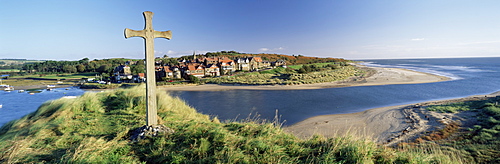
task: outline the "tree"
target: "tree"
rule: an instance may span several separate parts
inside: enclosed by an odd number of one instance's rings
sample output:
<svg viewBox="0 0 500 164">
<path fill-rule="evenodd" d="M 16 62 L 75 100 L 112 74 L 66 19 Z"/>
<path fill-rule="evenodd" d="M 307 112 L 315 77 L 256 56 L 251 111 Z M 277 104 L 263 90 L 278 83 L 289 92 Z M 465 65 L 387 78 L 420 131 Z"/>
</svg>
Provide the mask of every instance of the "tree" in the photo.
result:
<svg viewBox="0 0 500 164">
<path fill-rule="evenodd" d="M 197 77 L 193 75 L 189 75 L 188 78 L 188 79 L 191 83 L 195 83 L 196 84 L 200 83 L 199 77 L 198 79 Z"/>
<path fill-rule="evenodd" d="M 162 59 L 161 61 L 163 65 L 168 65 L 172 66 L 177 65 L 180 63 L 174 58 L 165 58 L 167 59 Z"/>
<path fill-rule="evenodd" d="M 85 71 L 85 66 L 83 64 L 79 64 L 79 66 L 78 64 L 76 68 L 77 70 L 77 71 L 81 73 Z"/>
<path fill-rule="evenodd" d="M 77 68 L 73 66 L 69 65 L 64 65 L 62 69 L 63 69 L 64 72 L 69 73 L 73 73 L 77 72 Z"/>
<path fill-rule="evenodd" d="M 297 72 L 303 74 L 303 73 L 307 73 L 307 71 L 303 68 L 305 67 L 301 67 L 298 71 L 297 69 Z"/>
<path fill-rule="evenodd" d="M 139 60 L 137 63 L 137 64 L 129 66 L 131 67 L 131 70 L 132 74 L 145 73 L 145 67 L 146 69 L 144 62 L 144 60 Z"/>
<path fill-rule="evenodd" d="M 79 59 L 79 63 L 88 63 L 89 62 L 89 58 L 84 58 L 80 60 Z"/>
<path fill-rule="evenodd" d="M 110 64 L 103 64 L 105 65 L 101 65 L 97 70 L 97 72 L 101 73 L 102 74 L 111 72 L 112 67 L 111 66 Z"/>
<path fill-rule="evenodd" d="M 303 65 L 302 68 L 306 71 L 304 72 L 308 73 L 313 71 L 311 67 L 306 65 Z"/>
<path fill-rule="evenodd" d="M 132 64 L 131 69 L 132 74 L 145 73 L 145 65 L 133 65 Z"/>
<path fill-rule="evenodd" d="M 96 72 L 96 68 L 98 68 L 97 65 L 97 64 L 94 60 L 93 62 L 89 62 L 86 66 L 86 71 L 89 72 Z"/>
</svg>

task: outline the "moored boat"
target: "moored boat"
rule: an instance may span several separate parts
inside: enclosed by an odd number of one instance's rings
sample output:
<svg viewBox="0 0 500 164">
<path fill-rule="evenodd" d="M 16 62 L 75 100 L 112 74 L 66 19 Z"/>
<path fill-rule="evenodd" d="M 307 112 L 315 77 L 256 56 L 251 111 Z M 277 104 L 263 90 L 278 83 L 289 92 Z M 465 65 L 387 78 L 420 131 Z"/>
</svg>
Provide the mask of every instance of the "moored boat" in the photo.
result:
<svg viewBox="0 0 500 164">
<path fill-rule="evenodd" d="M 47 91 L 50 91 L 54 89 L 55 85 L 47 85 Z"/>
<path fill-rule="evenodd" d="M 14 89 L 14 87 L 9 85 L 0 85 L 0 88 L 4 90 L 5 91 L 13 91 Z"/>
</svg>

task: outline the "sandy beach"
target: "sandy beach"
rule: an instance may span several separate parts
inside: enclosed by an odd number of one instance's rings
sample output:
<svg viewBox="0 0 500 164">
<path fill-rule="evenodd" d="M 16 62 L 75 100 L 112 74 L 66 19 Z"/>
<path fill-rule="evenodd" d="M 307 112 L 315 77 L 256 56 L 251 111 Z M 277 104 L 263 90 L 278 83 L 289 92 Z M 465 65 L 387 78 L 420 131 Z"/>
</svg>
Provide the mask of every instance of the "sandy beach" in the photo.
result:
<svg viewBox="0 0 500 164">
<path fill-rule="evenodd" d="M 491 97 L 499 96 L 500 92 L 496 92 L 488 95 L 479 95 L 462 98 L 425 102 L 413 104 L 386 107 L 371 109 L 363 112 L 348 114 L 323 115 L 309 118 L 305 120 L 290 126 L 284 128 L 284 130 L 293 134 L 300 138 L 308 138 L 316 134 L 326 137 L 344 136 L 348 135 L 373 139 L 378 143 L 388 145 L 393 145 L 403 141 L 411 141 L 426 132 L 444 128 L 448 124 L 452 122 L 457 122 L 463 126 L 474 125 L 475 121 L 473 115 L 476 115 L 472 112 L 462 112 L 457 114 L 432 112 L 425 110 L 425 106 L 432 105 L 446 104 L 458 102 L 477 100 L 482 100 Z"/>
<path fill-rule="evenodd" d="M 367 71 L 368 75 L 365 77 L 353 77 L 345 80 L 333 82 L 312 84 L 292 85 L 240 85 L 224 84 L 220 85 L 216 84 L 194 85 L 168 86 L 161 86 L 160 88 L 172 91 L 210 91 L 233 90 L 241 89 L 242 90 L 299 90 L 310 89 L 333 88 L 338 87 L 361 86 L 379 85 L 402 84 L 407 84 L 430 83 L 450 80 L 450 78 L 431 74 L 404 69 L 394 68 L 366 67 L 367 66 L 355 65 Z"/>
<path fill-rule="evenodd" d="M 17 90 L 21 90 L 38 89 L 46 89 L 47 87 L 47 85 L 28 85 L 26 86 L 15 86 L 15 89 Z M 57 84 L 59 85 L 54 85 L 54 88 L 62 88 L 71 87 L 75 85 L 67 84 Z"/>
</svg>

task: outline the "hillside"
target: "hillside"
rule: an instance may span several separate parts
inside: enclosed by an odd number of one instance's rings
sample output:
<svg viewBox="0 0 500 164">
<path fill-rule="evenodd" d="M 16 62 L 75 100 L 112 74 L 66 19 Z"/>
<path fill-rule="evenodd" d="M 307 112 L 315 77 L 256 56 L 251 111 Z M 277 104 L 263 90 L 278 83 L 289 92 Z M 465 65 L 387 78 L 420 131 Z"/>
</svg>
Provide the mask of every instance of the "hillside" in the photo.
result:
<svg viewBox="0 0 500 164">
<path fill-rule="evenodd" d="M 234 51 L 223 51 L 219 52 L 208 52 L 205 54 L 200 56 L 209 57 L 228 57 L 232 59 L 239 58 L 250 57 L 255 56 L 262 57 L 263 60 L 271 61 L 282 60 L 286 61 L 287 65 L 294 65 L 309 64 L 318 63 L 339 62 L 345 62 L 349 61 L 344 59 L 338 58 L 332 58 L 326 57 L 328 58 L 311 57 L 300 55 L 295 55 L 273 54 L 265 54 L 267 53 L 254 54 L 242 53 Z M 192 59 L 192 56 L 183 56 L 179 58 L 189 59 Z"/>
<path fill-rule="evenodd" d="M 409 150 L 395 149 L 379 146 L 370 141 L 351 137 L 341 137 L 327 139 L 317 136 L 307 140 L 301 140 L 290 134 L 284 132 L 278 125 L 278 121 L 269 123 L 259 120 L 250 119 L 245 122 L 234 122 L 220 123 L 218 119 L 198 113 L 178 98 L 172 97 L 164 93 L 158 93 L 159 123 L 172 129 L 174 133 L 165 133 L 152 138 L 146 138 L 134 143 L 130 141 L 131 132 L 144 124 L 145 110 L 145 98 L 144 85 L 130 89 L 119 89 L 107 92 L 97 93 L 87 93 L 77 99 L 60 99 L 44 103 L 37 111 L 17 120 L 4 125 L 0 130 L 0 163 L 154 163 L 456 163 L 461 161 L 453 161 L 452 156 L 444 154 L 427 154 L 433 150 Z"/>
</svg>

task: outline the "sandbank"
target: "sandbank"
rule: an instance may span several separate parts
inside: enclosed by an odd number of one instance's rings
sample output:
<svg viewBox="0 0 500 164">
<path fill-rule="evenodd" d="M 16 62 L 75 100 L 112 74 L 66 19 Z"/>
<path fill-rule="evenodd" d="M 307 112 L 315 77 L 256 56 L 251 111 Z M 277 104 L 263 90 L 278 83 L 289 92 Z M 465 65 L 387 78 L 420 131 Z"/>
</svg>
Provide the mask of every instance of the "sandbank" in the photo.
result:
<svg viewBox="0 0 500 164">
<path fill-rule="evenodd" d="M 344 114 L 324 115 L 312 117 L 290 126 L 283 128 L 284 130 L 293 134 L 300 138 L 309 138 L 314 135 L 321 135 L 325 137 L 332 137 L 349 135 L 372 139 L 378 143 L 388 145 L 393 145 L 403 141 L 411 141 L 426 132 L 444 128 L 445 125 L 453 121 L 458 122 L 463 125 L 473 125 L 475 120 L 472 116 L 476 114 L 472 112 L 462 112 L 458 114 L 442 113 L 428 111 L 423 108 L 429 105 L 446 104 L 450 103 L 485 99 L 491 97 L 499 96 L 500 92 L 496 92 L 488 95 L 479 95 L 462 98 L 443 100 L 431 101 L 413 104 L 376 108 L 361 112 L 349 114 Z"/>
<path fill-rule="evenodd" d="M 47 85 L 28 85 L 24 86 L 14 86 L 16 90 L 22 90 L 39 89 L 46 89 L 47 87 Z M 58 84 L 53 86 L 55 87 L 53 88 L 65 88 L 74 86 L 75 85 L 67 84 Z"/>
<path fill-rule="evenodd" d="M 401 84 L 409 84 L 428 83 L 445 81 L 450 80 L 450 78 L 427 73 L 397 68 L 392 68 L 370 67 L 359 65 L 355 65 L 367 72 L 367 76 L 363 77 L 352 77 L 345 80 L 325 83 L 294 85 L 258 85 L 218 84 L 192 85 L 178 85 L 164 86 L 158 87 L 171 91 L 211 91 L 234 90 L 298 90 L 311 89 L 334 88 L 339 87 L 362 86 L 382 85 Z"/>
</svg>

